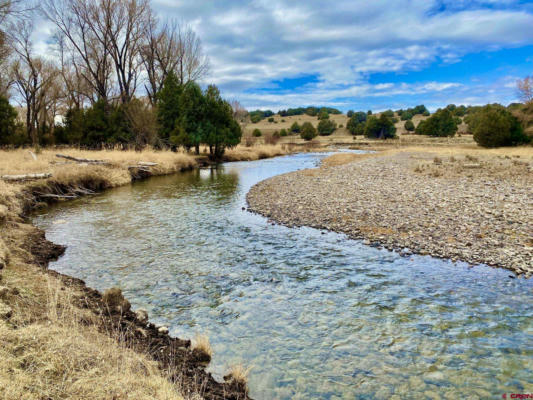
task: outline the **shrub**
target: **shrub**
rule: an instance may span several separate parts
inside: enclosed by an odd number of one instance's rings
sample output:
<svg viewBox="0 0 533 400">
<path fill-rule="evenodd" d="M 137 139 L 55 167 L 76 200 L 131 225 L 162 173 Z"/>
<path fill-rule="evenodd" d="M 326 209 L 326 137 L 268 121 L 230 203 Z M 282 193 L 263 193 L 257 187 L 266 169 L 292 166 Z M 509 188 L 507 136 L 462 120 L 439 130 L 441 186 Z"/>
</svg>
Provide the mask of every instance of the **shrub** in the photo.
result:
<svg viewBox="0 0 533 400">
<path fill-rule="evenodd" d="M 404 121 L 411 120 L 413 116 L 413 114 L 409 111 L 404 111 L 401 115 L 401 120 Z"/>
<path fill-rule="evenodd" d="M 329 119 L 329 114 L 326 110 L 322 110 L 318 115 L 318 119 L 321 120 L 325 120 Z"/>
<path fill-rule="evenodd" d="M 274 137 L 278 139 L 280 138 L 280 132 L 276 130 L 272 135 Z"/>
<path fill-rule="evenodd" d="M 384 111 L 382 114 L 389 118 L 393 118 L 394 117 L 394 113 L 393 111 L 389 109 L 389 110 Z"/>
<path fill-rule="evenodd" d="M 431 115 L 430 114 L 428 110 L 427 110 L 423 112 L 422 115 L 427 117 Z"/>
<path fill-rule="evenodd" d="M 286 137 L 287 135 L 287 130 L 285 129 L 281 129 L 280 132 L 280 136 L 282 137 Z"/>
<path fill-rule="evenodd" d="M 531 139 L 524 134 L 522 127 L 517 118 L 513 116 L 510 112 L 500 105 L 487 105 L 468 118 L 469 130 L 473 133 L 475 141 L 482 147 L 491 147 L 510 146 L 517 145 L 529 142 Z"/>
<path fill-rule="evenodd" d="M 345 125 L 341 124 L 339 125 L 339 129 L 343 128 L 344 126 Z"/>
<path fill-rule="evenodd" d="M 265 134 L 264 138 L 264 142 L 265 144 L 276 145 L 279 140 L 279 133 L 277 136 L 274 132 L 274 134 Z"/>
<path fill-rule="evenodd" d="M 347 126 L 346 126 L 349 132 L 353 135 L 362 135 L 364 131 L 364 129 L 365 123 L 367 119 L 367 115 L 363 112 L 357 112 L 352 115 L 352 116 L 348 121 Z"/>
<path fill-rule="evenodd" d="M 370 110 L 368 110 L 367 113 L 368 116 L 372 115 L 372 111 Z"/>
<path fill-rule="evenodd" d="M 262 135 L 262 133 L 260 129 L 256 128 L 256 130 L 255 128 L 252 134 L 255 137 L 261 137 Z"/>
<path fill-rule="evenodd" d="M 413 120 L 407 120 L 404 125 L 404 128 L 409 132 L 411 132 L 415 130 L 415 127 L 413 122 L 411 121 Z"/>
<path fill-rule="evenodd" d="M 393 117 L 392 119 L 391 117 L 391 121 L 395 124 L 399 122 L 400 121 L 397 117 Z"/>
<path fill-rule="evenodd" d="M 350 118 L 354 115 L 354 111 L 353 110 L 349 110 L 347 113 L 347 117 Z"/>
<path fill-rule="evenodd" d="M 295 133 L 300 133 L 301 129 L 300 125 L 296 122 L 294 122 L 291 127 L 290 130 L 290 132 Z"/>
<path fill-rule="evenodd" d="M 256 140 L 254 137 L 250 136 L 246 136 L 245 139 L 245 145 L 246 147 L 250 147 L 254 145 Z"/>
<path fill-rule="evenodd" d="M 375 117 L 372 117 L 368 119 L 365 126 L 364 133 L 365 137 L 372 138 L 379 138 L 381 139 L 394 138 L 395 136 L 396 129 L 390 118 L 388 118 L 383 112 L 379 118 Z"/>
<path fill-rule="evenodd" d="M 421 122 L 416 129 L 416 133 L 419 134 L 437 137 L 446 137 L 448 136 L 453 137 L 457 131 L 457 125 L 452 114 L 449 109 L 445 108 L 439 110 L 426 120 Z"/>
<path fill-rule="evenodd" d="M 273 121 L 274 123 L 274 119 L 275 118 L 272 117 L 268 118 L 268 122 L 272 123 Z"/>
<path fill-rule="evenodd" d="M 311 140 L 317 136 L 317 132 L 314 126 L 309 122 L 305 122 L 302 126 L 301 128 L 301 132 L 300 134 L 301 138 L 307 141 Z"/>
<path fill-rule="evenodd" d="M 319 134 L 323 136 L 327 136 L 332 134 L 336 129 L 336 124 L 334 121 L 327 119 L 323 119 L 318 123 L 318 127 L 317 129 Z"/>
</svg>

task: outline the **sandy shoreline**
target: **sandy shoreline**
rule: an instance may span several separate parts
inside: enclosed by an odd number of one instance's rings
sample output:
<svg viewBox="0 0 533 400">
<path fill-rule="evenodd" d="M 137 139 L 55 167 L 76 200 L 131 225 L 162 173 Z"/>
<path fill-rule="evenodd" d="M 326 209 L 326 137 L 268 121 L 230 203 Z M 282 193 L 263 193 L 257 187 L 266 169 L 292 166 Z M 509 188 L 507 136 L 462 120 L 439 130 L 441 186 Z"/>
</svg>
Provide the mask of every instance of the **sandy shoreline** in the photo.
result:
<svg viewBox="0 0 533 400">
<path fill-rule="evenodd" d="M 368 244 L 377 245 L 406 254 L 424 254 L 476 264 L 484 264 L 508 269 L 526 277 L 533 275 L 533 184 L 532 161 L 508 156 L 476 157 L 468 155 L 441 158 L 427 152 L 400 152 L 369 157 L 343 165 L 327 164 L 318 169 L 299 171 L 271 178 L 254 186 L 246 196 L 250 210 L 261 214 L 276 222 L 290 226 L 308 226 L 344 233 L 353 238 L 362 239 Z"/>
</svg>

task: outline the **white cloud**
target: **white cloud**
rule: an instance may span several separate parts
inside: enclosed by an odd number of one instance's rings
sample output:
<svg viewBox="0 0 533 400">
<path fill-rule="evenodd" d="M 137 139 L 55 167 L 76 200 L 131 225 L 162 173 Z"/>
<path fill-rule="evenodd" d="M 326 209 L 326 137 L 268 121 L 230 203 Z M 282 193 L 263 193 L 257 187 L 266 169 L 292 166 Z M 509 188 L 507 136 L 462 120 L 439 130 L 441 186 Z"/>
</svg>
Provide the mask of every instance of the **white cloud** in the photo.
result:
<svg viewBox="0 0 533 400">
<path fill-rule="evenodd" d="M 402 73 L 424 69 L 439 59 L 446 64 L 459 62 L 465 54 L 483 50 L 533 44 L 533 15 L 528 7 L 515 0 L 405 0 L 368 2 L 348 0 L 311 0 L 296 3 L 290 0 L 253 0 L 213 1 L 153 0 L 154 6 L 162 19 L 172 18 L 187 22 L 196 29 L 211 60 L 212 70 L 208 80 L 219 85 L 225 96 L 240 99 L 247 107 L 268 106 L 275 108 L 314 104 L 349 104 L 348 97 L 360 97 L 373 98 L 400 95 L 431 94 L 443 97 L 443 93 L 454 93 L 467 88 L 456 82 L 425 82 L 405 84 L 385 81 L 378 84 L 369 84 L 369 75 L 376 73 Z M 308 75 L 317 76 L 318 82 L 288 93 L 280 89 L 275 93 L 258 91 L 259 88 L 273 88 L 272 81 Z"/>
</svg>

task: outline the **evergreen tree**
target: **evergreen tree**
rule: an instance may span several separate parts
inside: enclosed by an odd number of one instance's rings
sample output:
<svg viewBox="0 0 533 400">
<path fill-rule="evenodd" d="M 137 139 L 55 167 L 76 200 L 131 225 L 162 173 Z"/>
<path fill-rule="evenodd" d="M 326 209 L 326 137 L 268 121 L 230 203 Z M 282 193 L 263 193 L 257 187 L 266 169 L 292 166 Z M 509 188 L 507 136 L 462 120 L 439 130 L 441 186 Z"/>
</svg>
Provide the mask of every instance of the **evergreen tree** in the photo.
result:
<svg viewBox="0 0 533 400">
<path fill-rule="evenodd" d="M 205 121 L 202 128 L 205 142 L 209 147 L 211 157 L 218 160 L 223 156 L 225 149 L 233 147 L 240 143 L 242 135 L 242 131 L 240 126 L 233 117 L 233 111 L 231 105 L 226 101 L 221 98 L 219 90 L 215 85 L 209 85 L 205 92 Z"/>
<path fill-rule="evenodd" d="M 379 118 L 375 117 L 371 117 L 367 120 L 364 132 L 365 137 L 372 138 L 386 139 L 395 137 L 396 128 L 390 118 L 388 118 L 386 114 L 382 113 Z"/>
<path fill-rule="evenodd" d="M 169 141 L 171 136 L 176 136 L 176 127 L 179 123 L 180 111 L 180 99 L 183 89 L 177 76 L 172 72 L 170 72 L 165 80 L 163 87 L 157 95 L 158 100 L 157 105 L 157 112 L 159 127 L 159 137 L 165 141 Z"/>
<path fill-rule="evenodd" d="M 439 137 L 454 136 L 457 131 L 457 124 L 450 110 L 446 108 L 438 110 L 430 117 L 424 121 L 421 121 L 416 129 L 416 133 L 426 135 Z"/>
<path fill-rule="evenodd" d="M 200 144 L 203 140 L 203 128 L 205 108 L 205 100 L 201 88 L 194 82 L 189 82 L 184 87 L 179 100 L 179 121 L 177 129 L 174 130 L 171 136 L 171 141 L 176 144 L 182 145 L 188 149 L 193 146 L 197 155 L 199 151 Z"/>
<path fill-rule="evenodd" d="M 17 113 L 15 109 L 9 103 L 8 99 L 5 97 L 0 95 L 0 145 L 12 144 L 13 140 L 16 130 L 16 123 Z"/>
</svg>

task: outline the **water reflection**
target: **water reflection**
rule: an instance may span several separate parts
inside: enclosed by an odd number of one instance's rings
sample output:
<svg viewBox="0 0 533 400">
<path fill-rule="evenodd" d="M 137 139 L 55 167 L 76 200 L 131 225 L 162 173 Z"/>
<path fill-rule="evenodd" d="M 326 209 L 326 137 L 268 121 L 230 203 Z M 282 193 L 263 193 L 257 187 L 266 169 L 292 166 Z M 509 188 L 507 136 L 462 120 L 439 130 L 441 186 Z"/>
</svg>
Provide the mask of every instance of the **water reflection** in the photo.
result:
<svg viewBox="0 0 533 400">
<path fill-rule="evenodd" d="M 533 370 L 533 282 L 507 278 L 507 272 L 480 266 L 473 268 L 427 257 L 402 258 L 395 254 L 362 245 L 343 236 L 307 228 L 295 229 L 269 225 L 264 218 L 242 211 L 247 190 L 257 181 L 296 169 L 313 167 L 322 154 L 305 154 L 255 162 L 228 164 L 216 170 L 202 170 L 173 176 L 157 178 L 57 207 L 35 218 L 51 240 L 68 245 L 67 254 L 51 267 L 83 279 L 91 286 L 102 289 L 117 285 L 123 288 L 135 307 L 145 307 L 156 322 L 167 324 L 176 336 L 191 337 L 197 332 L 208 332 L 216 355 L 210 368 L 221 375 L 229 364 L 240 363 L 254 366 L 250 380 L 252 394 L 256 399 L 287 398 L 388 398 L 395 394 L 402 398 L 480 398 L 531 389 Z"/>
</svg>

